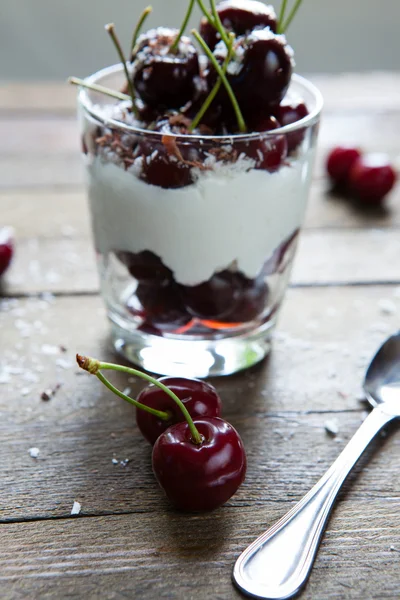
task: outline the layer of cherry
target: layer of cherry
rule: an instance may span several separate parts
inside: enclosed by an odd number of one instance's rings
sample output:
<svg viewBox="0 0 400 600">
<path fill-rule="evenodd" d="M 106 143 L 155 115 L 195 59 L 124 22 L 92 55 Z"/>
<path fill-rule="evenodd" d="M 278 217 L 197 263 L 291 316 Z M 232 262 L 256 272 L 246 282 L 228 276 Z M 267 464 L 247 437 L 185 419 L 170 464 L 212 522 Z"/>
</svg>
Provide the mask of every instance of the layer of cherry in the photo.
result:
<svg viewBox="0 0 400 600">
<path fill-rule="evenodd" d="M 165 188 L 177 188 L 189 185 L 194 181 L 193 166 L 202 167 L 210 153 L 227 162 L 235 162 L 239 156 L 245 155 L 254 161 L 255 168 L 276 171 L 289 153 L 294 153 L 305 135 L 303 130 L 283 135 L 243 142 L 236 141 L 231 152 L 225 150 L 222 157 L 219 145 L 206 144 L 206 148 L 193 144 L 176 147 L 167 140 L 168 134 L 188 134 L 190 125 L 218 78 L 216 70 L 204 57 L 200 57 L 190 38 L 182 36 L 175 52 L 169 51 L 179 31 L 162 27 L 150 30 L 139 37 L 132 56 L 132 74 L 134 88 L 137 96 L 135 102 L 141 125 L 146 130 L 162 133 L 157 142 L 120 134 L 114 130 L 99 129 L 96 136 L 98 145 L 118 152 L 126 169 L 138 158 L 143 158 L 139 177 L 145 182 Z M 225 0 L 216 7 L 224 27 L 235 34 L 235 56 L 240 56 L 240 66 L 232 64 L 227 76 L 243 114 L 249 133 L 271 131 L 304 118 L 309 113 L 303 101 L 288 103 L 284 98 L 290 83 L 293 66 L 292 51 L 283 36 L 276 34 L 277 20 L 273 8 L 255 0 Z M 193 133 L 207 136 L 238 134 L 237 121 L 225 88 L 221 86 L 216 97 Z M 199 31 L 221 65 L 226 55 L 226 46 L 213 26 L 203 16 Z"/>
<path fill-rule="evenodd" d="M 126 265 L 131 275 L 138 281 L 137 287 L 127 304 L 128 311 L 141 321 L 139 330 L 161 336 L 163 332 L 183 332 L 189 329 L 191 334 L 204 331 L 204 326 L 208 329 L 217 329 L 236 326 L 253 321 L 265 312 L 269 298 L 269 290 L 265 279 L 270 275 L 283 271 L 289 252 L 297 237 L 297 230 L 293 235 L 276 249 L 271 258 L 267 261 L 258 277 L 253 279 L 248 278 L 240 272 L 225 269 L 216 273 L 207 281 L 195 286 L 185 286 L 176 282 L 170 269 L 165 266 L 157 255 L 147 250 L 139 253 L 117 252 L 117 258 Z"/>
</svg>

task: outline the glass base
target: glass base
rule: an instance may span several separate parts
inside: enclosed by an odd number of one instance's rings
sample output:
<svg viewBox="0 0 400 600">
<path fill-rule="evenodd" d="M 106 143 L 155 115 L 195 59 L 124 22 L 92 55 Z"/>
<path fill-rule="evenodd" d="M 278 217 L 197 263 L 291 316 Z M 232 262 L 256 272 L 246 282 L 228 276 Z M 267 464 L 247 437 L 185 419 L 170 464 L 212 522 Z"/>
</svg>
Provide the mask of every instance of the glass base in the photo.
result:
<svg viewBox="0 0 400 600">
<path fill-rule="evenodd" d="M 218 376 L 229 375 L 248 368 L 262 360 L 269 352 L 271 348 L 271 335 L 275 325 L 275 320 L 269 321 L 250 333 L 214 340 L 173 339 L 144 333 L 139 331 L 130 331 L 121 326 L 120 319 L 114 315 L 109 315 L 112 325 L 112 338 L 115 349 L 129 361 L 147 371 L 161 375 L 203 378 L 211 376 Z"/>
</svg>

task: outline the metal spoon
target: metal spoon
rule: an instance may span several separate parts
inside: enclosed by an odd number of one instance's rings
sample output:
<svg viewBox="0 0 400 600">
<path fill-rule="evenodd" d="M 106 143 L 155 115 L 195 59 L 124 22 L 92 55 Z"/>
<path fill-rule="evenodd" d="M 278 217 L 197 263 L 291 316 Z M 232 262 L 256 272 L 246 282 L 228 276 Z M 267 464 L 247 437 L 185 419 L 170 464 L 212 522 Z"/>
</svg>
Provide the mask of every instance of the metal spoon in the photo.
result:
<svg viewBox="0 0 400 600">
<path fill-rule="evenodd" d="M 299 503 L 294 506 L 288 513 L 256 540 L 239 556 L 234 567 L 233 578 L 236 585 L 246 594 L 252 597 L 273 600 L 290 598 L 300 590 L 307 580 L 325 527 L 337 495 L 346 477 L 370 442 L 382 427 L 394 419 L 400 417 L 400 331 L 386 340 L 373 359 L 366 373 L 363 388 L 369 402 L 374 408 L 364 421 L 354 436 L 327 472 Z"/>
</svg>

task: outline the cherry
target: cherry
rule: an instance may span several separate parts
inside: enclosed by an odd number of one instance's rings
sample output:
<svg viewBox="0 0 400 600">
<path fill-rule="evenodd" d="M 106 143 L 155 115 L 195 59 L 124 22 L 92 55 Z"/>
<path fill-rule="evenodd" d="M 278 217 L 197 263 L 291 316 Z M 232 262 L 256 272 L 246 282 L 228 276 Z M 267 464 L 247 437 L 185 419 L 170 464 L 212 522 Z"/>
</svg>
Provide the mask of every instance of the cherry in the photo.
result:
<svg viewBox="0 0 400 600">
<path fill-rule="evenodd" d="M 282 127 L 296 122 L 302 119 L 308 115 L 308 109 L 303 101 L 291 102 L 286 102 L 284 101 L 276 108 L 275 115 Z M 304 139 L 305 129 L 299 129 L 299 130 L 289 133 L 286 136 L 288 147 L 288 153 L 294 152 Z"/>
<path fill-rule="evenodd" d="M 287 153 L 287 143 L 285 135 L 277 135 L 273 137 L 263 137 L 255 139 L 250 139 L 243 142 L 237 142 L 236 147 L 240 153 L 244 152 L 247 156 L 255 161 L 255 168 L 270 171 L 275 171 L 281 164 Z M 271 131 L 280 127 L 280 124 L 274 116 L 265 116 L 261 117 L 254 115 L 248 122 L 252 130 L 257 132 L 261 132 Z"/>
<path fill-rule="evenodd" d="M 235 273 L 226 270 L 213 274 L 210 279 L 195 286 L 181 286 L 181 293 L 183 300 L 188 310 L 193 316 L 205 319 L 220 319 L 233 310 L 239 300 L 240 290 Z"/>
<path fill-rule="evenodd" d="M 227 69 L 228 79 L 242 111 L 245 117 L 252 116 L 257 113 L 261 115 L 277 106 L 284 97 L 289 86 L 293 67 L 293 53 L 284 36 L 275 34 L 268 28 L 254 30 L 250 35 L 237 38 L 234 46 L 235 54 Z M 227 50 L 225 44 L 221 41 L 216 46 L 214 53 L 218 61 L 222 64 L 226 56 Z M 209 83 L 215 81 L 217 77 L 216 70 L 210 68 Z M 221 88 L 224 105 L 229 103 L 225 90 Z"/>
<path fill-rule="evenodd" d="M 7 269 L 12 259 L 14 252 L 14 248 L 13 233 L 11 228 L 7 227 L 1 227 L 0 230 L 0 277 Z"/>
<path fill-rule="evenodd" d="M 349 177 L 349 173 L 353 165 L 361 155 L 361 152 L 355 147 L 337 146 L 329 154 L 327 159 L 326 166 L 327 171 L 332 180 L 338 185 L 346 185 Z"/>
<path fill-rule="evenodd" d="M 237 276 L 241 281 L 241 291 L 240 298 L 235 309 L 224 318 L 224 322 L 243 323 L 247 323 L 257 318 L 264 311 L 267 304 L 269 290 L 267 284 L 262 276 L 252 280 L 238 274 Z"/>
<path fill-rule="evenodd" d="M 172 279 L 172 271 L 164 265 L 159 257 L 149 250 L 145 250 L 138 253 L 134 253 L 126 251 L 118 251 L 116 254 L 119 259 L 128 269 L 130 274 L 139 281 L 144 282 L 146 281 L 151 282 L 163 282 Z"/>
<path fill-rule="evenodd" d="M 167 409 L 168 413 L 138 402 L 117 389 L 107 380 L 102 371 L 107 369 L 122 372 L 139 377 L 162 389 L 180 408 L 186 421 L 174 424 L 161 433 L 154 444 L 152 456 L 153 471 L 158 482 L 175 506 L 183 510 L 197 511 L 210 510 L 216 508 L 225 502 L 233 495 L 244 480 L 246 471 L 246 456 L 242 441 L 239 435 L 231 425 L 218 417 L 200 417 L 193 419 L 185 406 L 176 394 L 160 380 L 155 379 L 149 375 L 133 368 L 104 362 L 77 354 L 76 358 L 79 366 L 95 376 L 109 389 L 115 394 L 136 407 L 167 421 L 169 417 L 170 405 Z M 190 393 L 197 394 L 201 382 L 190 382 Z M 209 400 L 204 403 L 204 399 L 197 405 L 201 412 L 205 403 L 209 409 Z M 189 384 L 184 381 L 183 388 Z M 174 379 L 179 384 L 182 380 Z"/>
<path fill-rule="evenodd" d="M 199 380 L 173 377 L 163 377 L 158 380 L 175 393 L 182 401 L 192 418 L 213 417 L 220 417 L 222 408 L 221 401 L 214 387 L 210 384 Z M 163 390 L 151 383 L 142 390 L 137 397 L 137 401 L 160 411 L 170 413 L 170 418 L 166 421 L 139 409 L 136 410 L 136 421 L 141 434 L 153 445 L 160 434 L 173 424 L 184 421 L 184 417 L 180 408 Z"/>
<path fill-rule="evenodd" d="M 159 436 L 153 448 L 152 459 L 153 473 L 169 499 L 177 508 L 187 511 L 205 511 L 214 509 L 222 505 L 233 495 L 244 480 L 246 471 L 246 457 L 243 444 L 237 432 L 231 425 L 219 418 L 196 418 L 193 422 L 203 439 L 200 444 L 193 443 L 188 423 L 182 422 L 172 426 Z"/>
<path fill-rule="evenodd" d="M 300 230 L 296 229 L 291 236 L 284 241 L 281 245 L 276 248 L 272 255 L 266 262 L 263 267 L 262 272 L 264 276 L 270 275 L 283 272 L 284 269 L 287 263 L 286 258 L 288 255 L 289 251 L 297 241 Z"/>
<path fill-rule="evenodd" d="M 143 281 L 138 284 L 134 295 L 127 305 L 128 309 L 135 315 L 145 317 L 146 322 L 159 329 L 167 331 L 173 330 L 190 322 L 191 316 L 187 311 L 181 299 L 178 285 L 173 281 L 161 281 L 145 282 Z M 138 308 L 136 300 L 140 303 Z"/>
<path fill-rule="evenodd" d="M 255 0 L 226 0 L 217 4 L 217 11 L 221 21 L 226 30 L 234 32 L 237 36 L 247 34 L 257 27 L 269 27 L 272 31 L 276 32 L 277 24 L 277 18 L 273 8 Z M 200 25 L 200 33 L 203 38 L 212 51 L 220 39 L 219 33 L 209 22 L 205 17 L 202 17 Z"/>
<path fill-rule="evenodd" d="M 176 51 L 169 50 L 179 31 L 162 27 L 158 27 L 140 35 L 133 53 L 133 81 L 135 89 L 144 103 L 151 107 L 160 108 L 177 108 L 182 106 L 194 96 L 196 91 L 196 78 L 199 74 L 199 64 L 197 51 L 189 38 L 183 35 L 180 39 Z"/>
<path fill-rule="evenodd" d="M 352 165 L 349 174 L 348 184 L 350 189 L 359 200 L 366 203 L 379 203 L 394 186 L 396 179 L 396 174 L 388 158 L 385 154 L 373 153 L 375 154 L 367 154 L 358 158 Z"/>
</svg>

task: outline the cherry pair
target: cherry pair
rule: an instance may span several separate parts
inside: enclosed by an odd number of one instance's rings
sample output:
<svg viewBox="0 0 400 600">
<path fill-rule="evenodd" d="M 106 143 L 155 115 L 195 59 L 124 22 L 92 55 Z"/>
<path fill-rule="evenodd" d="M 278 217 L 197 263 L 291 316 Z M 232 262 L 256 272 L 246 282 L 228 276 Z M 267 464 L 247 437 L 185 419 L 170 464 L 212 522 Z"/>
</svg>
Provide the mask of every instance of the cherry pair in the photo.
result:
<svg viewBox="0 0 400 600">
<path fill-rule="evenodd" d="M 326 164 L 326 168 L 329 175 L 335 185 L 349 193 L 361 202 L 368 204 L 379 204 L 390 191 L 393 187 L 396 181 L 396 173 L 387 155 L 379 153 L 363 154 L 357 147 L 337 146 L 329 153 Z"/>
<path fill-rule="evenodd" d="M 223 504 L 233 495 L 244 480 L 246 469 L 246 455 L 240 436 L 232 426 L 221 418 L 221 401 L 214 387 L 207 383 L 194 379 L 167 377 L 156 379 L 140 371 L 125 366 L 102 362 L 77 354 L 77 362 L 81 368 L 97 376 L 99 380 L 118 396 L 135 406 L 137 424 L 142 434 L 153 445 L 152 460 L 153 471 L 158 482 L 172 503 L 181 510 L 194 511 L 212 510 Z M 109 369 L 122 372 L 142 378 L 150 384 L 140 392 L 136 401 L 118 390 L 107 380 L 101 371 Z"/>
</svg>

